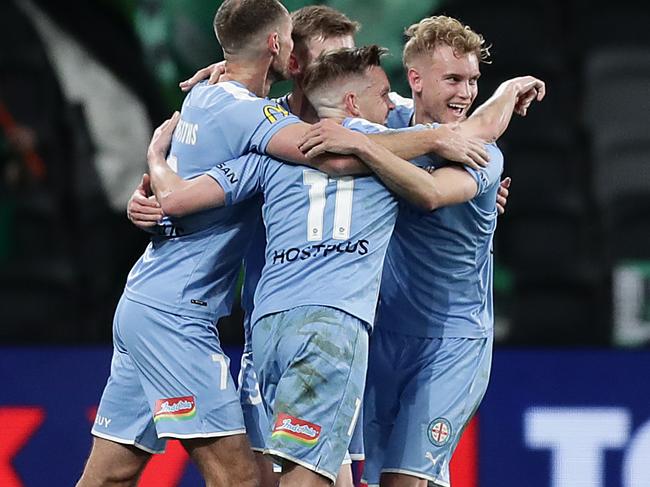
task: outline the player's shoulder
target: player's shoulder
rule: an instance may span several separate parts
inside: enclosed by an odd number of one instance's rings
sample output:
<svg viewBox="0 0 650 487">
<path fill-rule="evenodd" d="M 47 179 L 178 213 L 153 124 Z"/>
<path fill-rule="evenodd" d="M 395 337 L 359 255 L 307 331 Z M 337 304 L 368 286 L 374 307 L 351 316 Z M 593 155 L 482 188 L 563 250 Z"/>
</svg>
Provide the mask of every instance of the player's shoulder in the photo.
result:
<svg viewBox="0 0 650 487">
<path fill-rule="evenodd" d="M 410 126 L 414 111 L 414 104 L 412 99 L 406 98 L 392 91 L 389 95 L 390 100 L 394 104 L 394 108 L 390 110 L 387 119 L 387 126 L 391 128 L 402 128 Z"/>
<path fill-rule="evenodd" d="M 390 92 L 389 97 L 390 101 L 397 107 L 402 107 L 408 109 L 414 109 L 414 103 L 412 99 L 404 97 L 395 92 Z"/>
<path fill-rule="evenodd" d="M 243 85 L 234 81 L 229 81 L 221 82 L 211 85 L 206 81 L 202 81 L 192 88 L 188 98 L 193 106 L 208 108 L 215 105 L 221 107 L 227 106 L 231 104 L 241 104 L 262 103 L 265 99 L 260 98 L 250 91 Z"/>
<path fill-rule="evenodd" d="M 262 99 L 249 90 L 241 83 L 234 81 L 224 81 L 211 86 L 209 84 L 207 92 L 213 97 L 222 96 L 233 100 L 245 102 L 252 102 L 260 100 Z M 208 89 L 212 87 L 212 90 Z"/>
</svg>

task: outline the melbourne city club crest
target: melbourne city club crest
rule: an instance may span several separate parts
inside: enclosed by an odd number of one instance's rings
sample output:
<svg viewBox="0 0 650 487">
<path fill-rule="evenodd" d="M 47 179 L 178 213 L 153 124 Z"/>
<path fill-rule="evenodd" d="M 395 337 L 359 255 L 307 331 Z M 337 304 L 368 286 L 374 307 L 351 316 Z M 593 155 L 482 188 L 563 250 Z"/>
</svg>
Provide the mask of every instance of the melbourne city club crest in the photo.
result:
<svg viewBox="0 0 650 487">
<path fill-rule="evenodd" d="M 430 442 L 437 447 L 441 447 L 448 443 L 452 434 L 452 428 L 450 422 L 444 418 L 437 418 L 429 423 L 427 432 Z"/>
</svg>

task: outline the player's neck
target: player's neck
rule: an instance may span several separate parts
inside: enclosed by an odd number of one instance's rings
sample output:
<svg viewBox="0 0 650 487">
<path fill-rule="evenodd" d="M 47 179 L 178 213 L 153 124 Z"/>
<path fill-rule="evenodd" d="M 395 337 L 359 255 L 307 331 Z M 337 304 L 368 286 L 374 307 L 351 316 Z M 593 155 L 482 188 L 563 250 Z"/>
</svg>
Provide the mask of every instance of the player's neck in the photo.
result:
<svg viewBox="0 0 650 487">
<path fill-rule="evenodd" d="M 434 118 L 433 115 L 424 108 L 424 104 L 421 98 L 421 94 L 412 91 L 412 98 L 414 105 L 414 111 L 413 115 L 411 119 L 411 125 L 434 123 L 439 123 L 439 121 Z"/>
<path fill-rule="evenodd" d="M 319 119 L 317 112 L 306 97 L 298 84 L 294 84 L 294 90 L 288 95 L 288 104 L 292 113 L 297 116 L 303 121 L 309 123 L 316 123 Z"/>
<path fill-rule="evenodd" d="M 438 121 L 434 120 L 433 116 L 416 103 L 415 102 L 414 109 L 414 113 L 412 119 L 412 125 L 422 124 L 435 123 Z"/>
<path fill-rule="evenodd" d="M 325 116 L 320 118 L 320 120 L 330 120 L 335 122 L 339 124 L 342 124 L 345 119 L 349 117 L 345 116 L 344 116 L 340 114 L 332 114 L 332 116 Z"/>
<path fill-rule="evenodd" d="M 320 120 L 328 119 L 329 120 L 333 120 L 341 124 L 344 119 L 354 116 L 348 113 L 345 109 L 338 107 L 333 107 L 323 106 L 316 109 Z"/>
<path fill-rule="evenodd" d="M 220 81 L 235 81 L 240 83 L 246 87 L 251 92 L 260 97 L 266 97 L 272 84 L 275 80 L 271 78 L 269 71 L 270 61 L 266 63 L 262 62 L 251 62 L 251 60 L 234 58 L 226 61 L 225 72 L 220 79 Z"/>
</svg>

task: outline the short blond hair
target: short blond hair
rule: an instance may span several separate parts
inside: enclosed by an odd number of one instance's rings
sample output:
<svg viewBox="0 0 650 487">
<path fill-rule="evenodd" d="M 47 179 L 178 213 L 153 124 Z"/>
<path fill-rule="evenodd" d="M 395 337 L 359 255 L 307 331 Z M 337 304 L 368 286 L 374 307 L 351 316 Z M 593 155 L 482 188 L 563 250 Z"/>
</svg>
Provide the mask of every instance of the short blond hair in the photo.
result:
<svg viewBox="0 0 650 487">
<path fill-rule="evenodd" d="M 405 35 L 407 39 L 403 52 L 403 62 L 405 67 L 409 67 L 416 58 L 424 54 L 431 54 L 438 45 L 449 45 L 457 54 L 465 54 L 474 53 L 479 61 L 488 62 L 490 46 L 486 46 L 483 36 L 475 32 L 468 26 L 453 18 L 446 16 L 433 16 L 424 19 L 417 23 L 412 25 L 405 30 Z"/>
</svg>

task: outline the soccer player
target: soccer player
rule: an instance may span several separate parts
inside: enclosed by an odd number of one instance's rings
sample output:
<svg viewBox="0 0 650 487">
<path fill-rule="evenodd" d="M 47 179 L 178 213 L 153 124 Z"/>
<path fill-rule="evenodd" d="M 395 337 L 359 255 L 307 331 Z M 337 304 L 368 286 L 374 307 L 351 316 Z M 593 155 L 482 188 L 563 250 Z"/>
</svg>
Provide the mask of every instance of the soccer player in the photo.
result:
<svg viewBox="0 0 650 487">
<path fill-rule="evenodd" d="M 395 486 L 450 486 L 449 462 L 464 428 L 478 407 L 487 387 L 491 361 L 493 322 L 492 295 L 492 242 L 497 216 L 495 201 L 502 165 L 499 151 L 493 146 L 490 166 L 479 171 L 441 163 L 429 169 L 432 183 L 446 181 L 438 195 L 431 196 L 428 214 L 402 203 L 384 267 L 378 316 L 370 347 L 367 389 L 364 401 L 364 437 L 367 455 L 363 479 L 370 485 Z M 389 126 L 400 127 L 421 123 L 454 123 L 464 120 L 476 96 L 479 65 L 488 55 L 483 38 L 456 20 L 442 16 L 425 19 L 406 30 L 408 40 L 404 49 L 404 61 L 413 96 L 413 103 L 397 100 L 399 105 L 389 116 Z M 544 97 L 544 83 L 526 76 L 501 84 L 496 95 L 520 92 L 511 98 L 512 109 L 524 115 L 533 98 L 540 100 Z M 321 127 L 314 127 L 320 138 L 317 150 L 350 152 L 338 130 L 325 134 Z M 370 166 L 395 192 L 401 189 L 390 181 L 396 166 Z"/>
<path fill-rule="evenodd" d="M 354 47 L 354 35 L 360 25 L 329 6 L 305 6 L 291 14 L 293 24 L 292 37 L 295 45 L 289 61 L 289 73 L 293 83 L 293 91 L 275 101 L 290 112 L 300 117 L 303 121 L 311 123 L 318 121 L 318 116 L 304 94 L 302 88 L 304 73 L 309 64 L 322 52 L 344 47 Z M 269 422 L 263 405 L 252 357 L 252 333 L 250 322 L 253 309 L 253 295 L 261 273 L 264 262 L 264 252 L 266 245 L 265 229 L 263 224 L 257 226 L 249 251 L 244 259 L 245 275 L 242 290 L 241 302 L 244 313 L 244 329 L 245 339 L 239 378 L 239 390 L 246 428 L 258 465 L 262 474 L 262 485 L 276 486 L 280 477 L 273 473 L 272 463 L 268 457 L 262 454 L 265 448 L 264 438 L 269 427 Z M 357 421 L 350 448 L 349 457 L 345 459 L 336 479 L 336 487 L 353 487 L 353 480 L 350 466 L 351 460 L 363 460 L 362 423 Z"/>
</svg>

